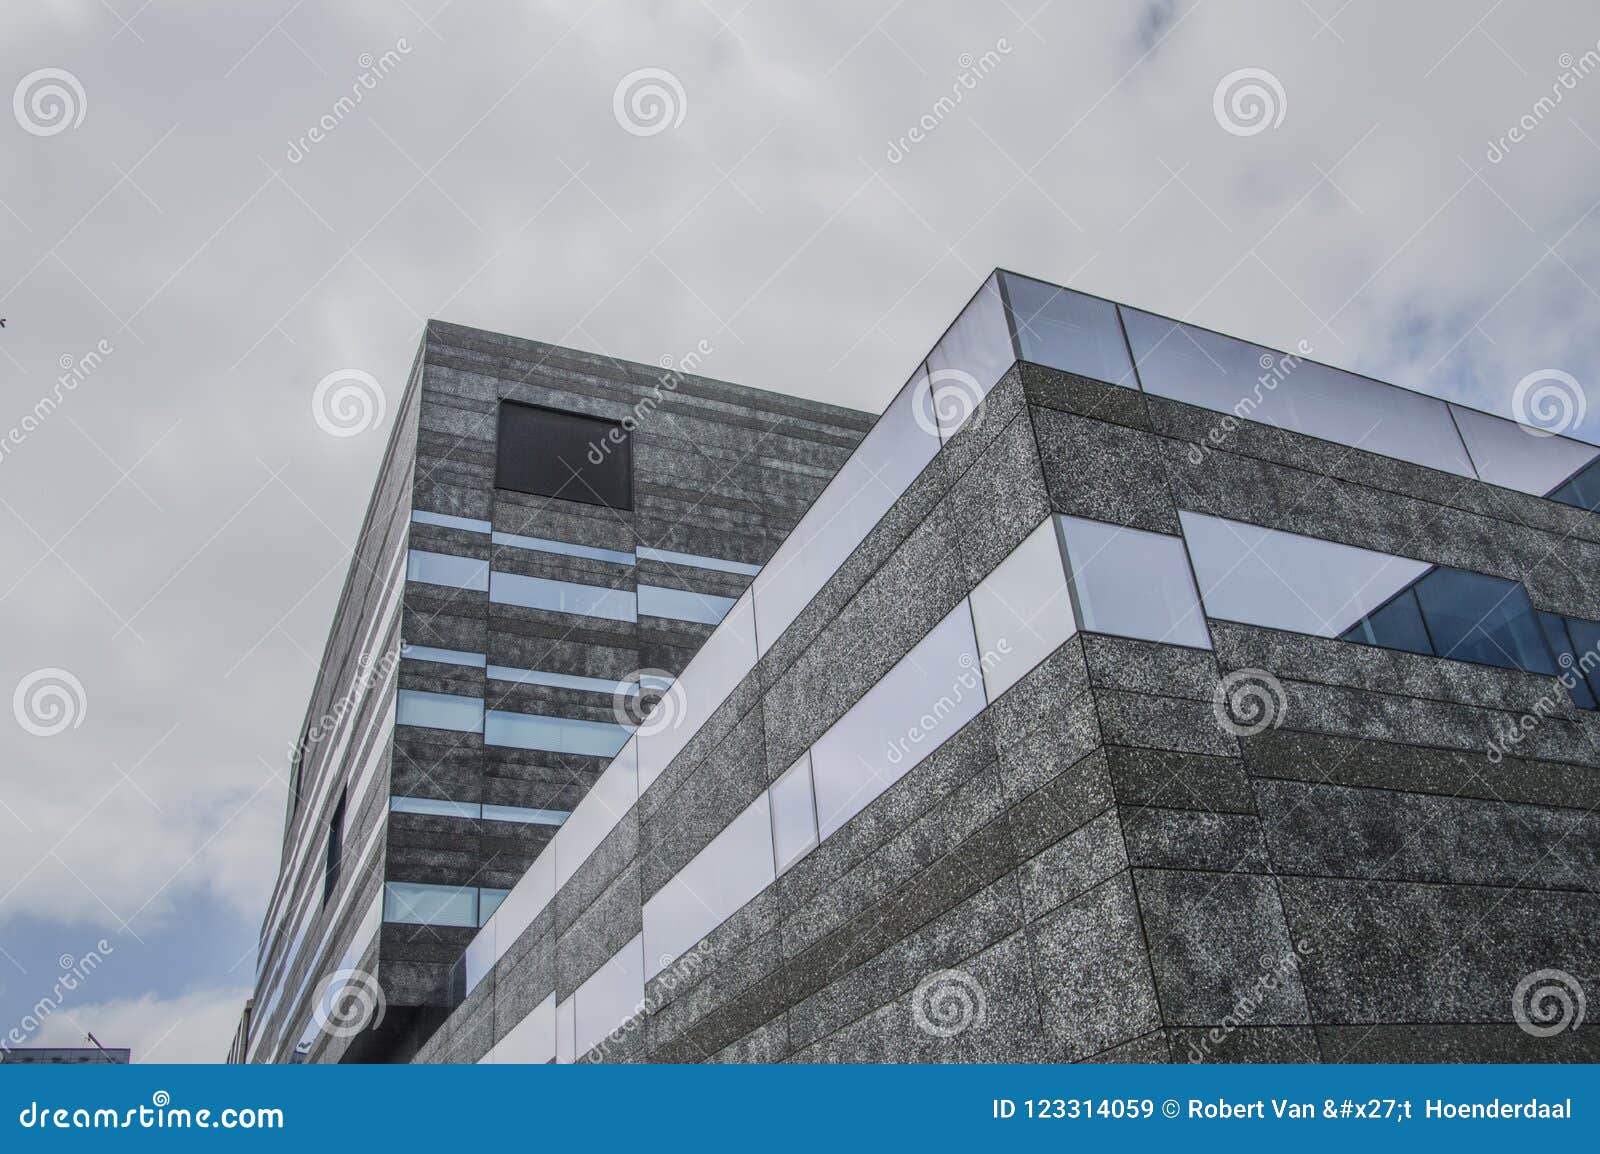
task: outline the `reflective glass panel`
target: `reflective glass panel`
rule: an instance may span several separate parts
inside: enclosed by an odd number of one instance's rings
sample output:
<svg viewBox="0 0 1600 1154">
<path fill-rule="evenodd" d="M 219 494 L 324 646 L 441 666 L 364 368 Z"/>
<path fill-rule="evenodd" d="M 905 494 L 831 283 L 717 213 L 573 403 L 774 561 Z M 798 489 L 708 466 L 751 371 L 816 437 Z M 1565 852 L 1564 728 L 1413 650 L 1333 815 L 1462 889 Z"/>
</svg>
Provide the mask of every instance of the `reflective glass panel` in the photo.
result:
<svg viewBox="0 0 1600 1154">
<path fill-rule="evenodd" d="M 390 800 L 390 808 L 392 812 L 457 818 L 476 819 L 481 816 L 479 803 L 413 797 L 393 796 Z"/>
<path fill-rule="evenodd" d="M 477 893 L 476 888 L 422 883 L 386 882 L 385 886 L 384 921 L 427 925 L 472 927 L 477 925 Z"/>
<path fill-rule="evenodd" d="M 632 553 L 541 538 L 494 531 L 491 539 L 493 544 L 530 550 L 597 560 L 631 566 L 636 561 Z"/>
<path fill-rule="evenodd" d="M 1600 651 L 1592 651 L 1589 662 L 1583 662 L 1569 632 L 1567 619 L 1552 613 L 1538 612 L 1537 616 L 1558 666 L 1563 673 L 1574 702 L 1579 708 L 1593 709 L 1597 707 L 1593 689 L 1585 675 L 1585 667 L 1591 670 L 1597 669 L 1596 659 L 1600 659 Z M 1594 628 L 1595 640 L 1600 642 L 1600 628 Z"/>
<path fill-rule="evenodd" d="M 406 659 L 481 668 L 485 666 L 486 660 L 483 654 L 402 643 L 401 656 Z"/>
<path fill-rule="evenodd" d="M 637 618 L 636 600 L 632 589 L 604 587 L 501 572 L 492 573 L 489 588 L 491 602 L 545 610 L 634 622 Z"/>
<path fill-rule="evenodd" d="M 630 693 L 638 693 L 637 684 L 631 683 L 623 684 L 613 680 L 545 671 L 490 665 L 487 669 L 487 676 L 492 679 L 522 684 L 535 684 L 601 693 L 611 695 L 621 690 Z"/>
<path fill-rule="evenodd" d="M 953 735 L 986 705 L 970 610 L 964 599 L 811 747 L 820 837 L 825 839 Z"/>
<path fill-rule="evenodd" d="M 1581 508 L 1591 510 L 1600 509 L 1600 461 L 1582 470 L 1549 494 L 1551 499 Z"/>
<path fill-rule="evenodd" d="M 971 592 L 970 599 L 988 699 L 996 699 L 1077 631 L 1059 540 L 1053 518 L 1047 518 Z"/>
<path fill-rule="evenodd" d="M 544 751 L 606 757 L 614 756 L 628 740 L 629 730 L 618 724 L 491 710 L 484 717 L 484 744 Z"/>
<path fill-rule="evenodd" d="M 489 533 L 492 527 L 489 521 L 413 509 L 411 516 L 413 522 L 453 528 L 480 533 Z"/>
<path fill-rule="evenodd" d="M 1212 332 L 1124 307 L 1120 309 L 1145 391 L 1251 420 L 1469 477 L 1476 476 L 1444 401 Z"/>
<path fill-rule="evenodd" d="M 1391 601 L 1360 621 L 1341 637 L 1345 640 L 1420 654 L 1432 654 L 1433 650 L 1414 591 L 1408 588 Z"/>
<path fill-rule="evenodd" d="M 781 873 L 819 843 L 810 755 L 809 750 L 769 788 L 768 794 L 771 813 L 776 871 Z"/>
<path fill-rule="evenodd" d="M 478 892 L 479 896 L 478 925 L 482 926 L 487 923 L 502 903 L 509 891 L 502 889 L 486 887 L 480 887 Z"/>
<path fill-rule="evenodd" d="M 764 889 L 775 877 L 771 821 L 766 794 L 761 795 L 702 849 L 643 906 L 643 929 L 649 978 L 657 974 Z"/>
<path fill-rule="evenodd" d="M 1326 637 L 1338 637 L 1431 568 L 1428 563 L 1200 514 L 1179 512 L 1183 530 L 1207 613 L 1216 618 Z"/>
<path fill-rule="evenodd" d="M 661 561 L 670 564 L 743 574 L 752 576 L 760 571 L 760 565 L 646 547 L 639 547 L 636 551 L 638 558 Z"/>
<path fill-rule="evenodd" d="M 517 823 L 559 826 L 569 817 L 568 812 L 535 808 L 487 804 L 482 805 L 482 819 Z"/>
<path fill-rule="evenodd" d="M 947 442 L 969 418 L 977 406 L 1017 358 L 996 275 L 991 275 L 929 354 L 926 361 L 926 378 L 921 384 L 918 405 L 922 414 L 935 413 L 941 438 Z"/>
<path fill-rule="evenodd" d="M 483 702 L 481 698 L 403 689 L 397 692 L 396 724 L 478 733 L 483 731 L 484 717 Z"/>
<path fill-rule="evenodd" d="M 1109 383 L 1138 388 L 1114 304 L 1011 273 L 1002 274 L 1016 332 L 1021 359 Z"/>
<path fill-rule="evenodd" d="M 641 1012 L 644 995 L 644 965 L 642 935 L 636 935 L 574 991 L 574 1055 L 585 1055 L 632 1016 Z"/>
<path fill-rule="evenodd" d="M 678 680 L 682 688 L 677 724 L 648 730 L 637 739 L 639 779 L 637 793 L 649 786 L 754 666 L 757 659 L 755 615 L 752 605 L 752 591 L 747 591 L 697 652 Z"/>
<path fill-rule="evenodd" d="M 1058 514 L 1078 615 L 1084 630 L 1192 647 L 1210 648 L 1210 641 L 1182 538 Z"/>
<path fill-rule="evenodd" d="M 808 602 L 855 549 L 932 458 L 940 445 L 936 426 L 914 412 L 915 391 L 921 372 L 895 396 L 881 417 L 754 581 L 756 623 L 763 653 L 774 644 Z"/>
<path fill-rule="evenodd" d="M 556 1052 L 555 1035 L 555 996 L 552 992 L 518 1023 L 509 1030 L 495 1047 L 495 1063 L 500 1064 L 544 1064 L 554 1061 Z"/>
<path fill-rule="evenodd" d="M 636 802 L 641 792 L 638 768 L 638 741 L 630 741 L 606 769 L 558 831 L 552 844 L 555 850 L 555 884 L 558 888 L 565 883 Z"/>
<path fill-rule="evenodd" d="M 1536 435 L 1515 422 L 1452 404 L 1451 409 L 1479 476 L 1485 481 L 1523 492 L 1543 496 L 1600 456 L 1600 449 L 1565 437 Z"/>
<path fill-rule="evenodd" d="M 1440 567 L 1417 582 L 1416 591 L 1435 649 L 1440 656 L 1533 672 L 1555 674 L 1553 659 L 1525 591 L 1519 584 L 1498 578 Z"/>
<path fill-rule="evenodd" d="M 480 560 L 413 549 L 408 552 L 407 580 L 447 587 L 482 591 L 489 587 L 489 562 Z"/>
<path fill-rule="evenodd" d="M 718 624 L 734 604 L 735 599 L 701 592 L 640 584 L 638 588 L 638 610 L 639 614 L 710 624 Z"/>
</svg>

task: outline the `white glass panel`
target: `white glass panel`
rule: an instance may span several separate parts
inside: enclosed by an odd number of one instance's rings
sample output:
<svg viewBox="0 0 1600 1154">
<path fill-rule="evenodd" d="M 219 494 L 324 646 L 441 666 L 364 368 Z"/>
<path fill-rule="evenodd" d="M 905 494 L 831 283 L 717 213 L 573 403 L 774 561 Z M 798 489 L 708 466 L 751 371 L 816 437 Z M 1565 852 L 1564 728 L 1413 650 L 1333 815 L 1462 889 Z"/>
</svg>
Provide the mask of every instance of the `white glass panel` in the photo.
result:
<svg viewBox="0 0 1600 1154">
<path fill-rule="evenodd" d="M 769 649 L 928 463 L 940 446 L 935 426 L 919 423 L 913 408 L 920 371 L 889 404 L 888 408 L 754 581 L 756 622 L 762 653 Z"/>
<path fill-rule="evenodd" d="M 653 977 L 754 897 L 775 879 L 772 830 L 766 793 L 761 795 L 697 854 L 643 906 L 643 929 L 648 976 Z"/>
<path fill-rule="evenodd" d="M 638 588 L 638 610 L 639 614 L 711 624 L 718 624 L 735 602 L 732 598 L 689 590 L 684 590 L 641 584 Z"/>
<path fill-rule="evenodd" d="M 753 667 L 757 659 L 755 623 L 751 592 L 747 590 L 689 663 L 679 680 L 677 723 L 657 730 L 649 728 L 638 740 L 639 792 L 648 787 Z"/>
<path fill-rule="evenodd" d="M 471 667 L 482 668 L 486 665 L 485 655 L 470 652 L 415 645 L 402 642 L 401 649 L 401 656 L 406 659 L 427 661 Z"/>
<path fill-rule="evenodd" d="M 1451 409 L 1480 477 L 1487 482 L 1543 497 L 1599 455 L 1600 449 L 1565 437 L 1537 435 L 1512 421 L 1453 405 Z"/>
<path fill-rule="evenodd" d="M 965 599 L 811 747 L 820 836 L 828 837 L 980 712 L 986 704 L 969 607 Z"/>
<path fill-rule="evenodd" d="M 1003 274 L 1022 359 L 1109 383 L 1138 388 L 1114 304 L 1008 272 Z"/>
<path fill-rule="evenodd" d="M 484 715 L 484 743 L 490 745 L 592 756 L 610 757 L 616 754 L 628 739 L 630 731 L 619 724 L 491 710 Z"/>
<path fill-rule="evenodd" d="M 521 1021 L 511 1028 L 495 1047 L 495 1063 L 500 1064 L 544 1064 L 554 1060 L 556 1053 L 556 1001 L 553 991 Z"/>
<path fill-rule="evenodd" d="M 636 601 L 633 590 L 607 588 L 578 583 L 498 572 L 492 573 L 489 588 L 492 602 L 567 613 L 629 621 L 637 620 Z"/>
<path fill-rule="evenodd" d="M 548 844 L 496 910 L 486 929 L 493 927 L 495 932 L 495 960 L 503 955 L 515 942 L 553 898 L 555 890 L 554 855 L 552 846 Z"/>
<path fill-rule="evenodd" d="M 391 812 L 470 819 L 478 819 L 481 815 L 481 806 L 477 803 L 412 797 L 394 796 L 390 799 Z"/>
<path fill-rule="evenodd" d="M 927 380 L 921 384 L 917 403 L 922 413 L 936 412 L 941 438 L 947 442 L 970 417 L 973 411 L 1006 371 L 1017 359 L 996 275 L 991 275 L 929 354 L 926 361 Z"/>
<path fill-rule="evenodd" d="M 1085 630 L 1178 645 L 1210 648 L 1210 640 L 1182 538 L 1058 515 L 1081 626 Z"/>
<path fill-rule="evenodd" d="M 574 991 L 575 1015 L 575 1057 L 586 1054 L 620 1026 L 642 1011 L 644 996 L 644 983 L 642 935 L 636 935 Z M 642 1022 L 635 1022 L 634 1028 L 643 1028 Z"/>
<path fill-rule="evenodd" d="M 463 958 L 465 974 L 465 993 L 470 994 L 491 971 L 503 951 L 497 949 L 497 926 L 493 920 L 488 920 L 468 945 Z"/>
<path fill-rule="evenodd" d="M 1077 631 L 1057 530 L 1052 518 L 1047 518 L 971 592 L 970 599 L 988 699 L 995 700 Z"/>
<path fill-rule="evenodd" d="M 542 538 L 494 531 L 491 538 L 493 544 L 530 550 L 598 560 L 625 565 L 633 565 L 635 560 L 633 553 Z"/>
<path fill-rule="evenodd" d="M 492 527 L 489 521 L 436 513 L 413 509 L 411 516 L 413 522 L 460 529 L 480 533 L 489 533 Z"/>
<path fill-rule="evenodd" d="M 482 698 L 413 690 L 398 690 L 396 724 L 478 733 L 483 731 L 484 708 Z"/>
<path fill-rule="evenodd" d="M 453 588 L 482 591 L 489 587 L 489 562 L 481 560 L 413 549 L 408 552 L 407 580 Z"/>
<path fill-rule="evenodd" d="M 487 667 L 487 678 L 522 684 L 536 684 L 554 687 L 575 689 L 612 695 L 620 691 L 631 694 L 638 693 L 638 686 L 633 683 L 623 683 L 607 679 L 495 665 L 491 665 Z"/>
<path fill-rule="evenodd" d="M 772 818 L 773 846 L 777 872 L 781 873 L 819 843 L 810 756 L 809 750 L 769 788 L 768 795 Z"/>
<path fill-rule="evenodd" d="M 571 1063 L 575 1061 L 575 1028 L 574 997 L 570 996 L 556 1006 L 556 1060 L 560 1063 Z"/>
<path fill-rule="evenodd" d="M 646 547 L 640 547 L 635 551 L 640 559 L 658 560 L 673 565 L 687 566 L 748 575 L 754 575 L 760 571 L 760 565 Z"/>
<path fill-rule="evenodd" d="M 1201 514 L 1181 512 L 1181 519 L 1208 615 L 1217 618 L 1328 637 L 1338 636 L 1432 567 L 1427 563 Z"/>
<path fill-rule="evenodd" d="M 555 883 L 557 888 L 564 884 L 636 802 L 639 796 L 638 741 L 629 741 L 592 787 L 557 833 L 552 843 L 555 849 Z"/>
<path fill-rule="evenodd" d="M 1148 392 L 1464 476 L 1475 476 L 1444 401 L 1125 307 L 1122 313 L 1144 388 Z"/>
</svg>

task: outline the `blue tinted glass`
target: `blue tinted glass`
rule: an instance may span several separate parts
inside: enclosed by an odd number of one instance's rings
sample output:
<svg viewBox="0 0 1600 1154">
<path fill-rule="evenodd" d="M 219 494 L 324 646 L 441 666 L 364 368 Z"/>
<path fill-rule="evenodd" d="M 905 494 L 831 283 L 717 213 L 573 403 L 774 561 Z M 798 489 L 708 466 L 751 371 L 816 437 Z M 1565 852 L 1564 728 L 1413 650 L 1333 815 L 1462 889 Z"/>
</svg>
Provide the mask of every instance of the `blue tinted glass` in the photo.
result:
<svg viewBox="0 0 1600 1154">
<path fill-rule="evenodd" d="M 477 888 L 419 883 L 389 882 L 385 885 L 383 917 L 385 921 L 427 925 L 472 927 L 477 925 Z"/>
<path fill-rule="evenodd" d="M 491 532 L 491 524 L 487 521 L 446 514 L 442 514 L 419 510 L 413 510 L 411 516 L 413 522 L 460 529 L 473 532 L 486 533 Z"/>
<path fill-rule="evenodd" d="M 487 713 L 484 732 L 486 744 L 553 752 L 610 757 L 620 751 L 630 735 L 630 730 L 618 724 L 492 710 Z"/>
<path fill-rule="evenodd" d="M 635 551 L 640 559 L 658 560 L 669 564 L 687 566 L 736 573 L 753 576 L 761 570 L 759 565 L 647 547 L 640 547 Z"/>
<path fill-rule="evenodd" d="M 711 624 L 719 623 L 735 603 L 735 599 L 704 593 L 641 584 L 638 588 L 638 610 L 640 614 Z"/>
<path fill-rule="evenodd" d="M 490 598 L 491 602 L 625 621 L 637 621 L 637 608 L 634 593 L 628 589 L 616 589 L 514 574 L 494 572 L 490 584 Z"/>
<path fill-rule="evenodd" d="M 397 697 L 397 709 L 396 720 L 398 724 L 453 730 L 464 732 L 482 732 L 484 711 L 482 698 L 411 690 L 399 690 Z"/>
<path fill-rule="evenodd" d="M 1574 618 L 1566 618 L 1565 622 L 1572 644 L 1573 665 L 1570 670 L 1576 675 L 1587 678 L 1587 688 L 1592 701 L 1600 701 L 1600 623 Z M 1587 704 L 1584 708 L 1596 708 L 1595 704 Z M 1578 691 L 1574 690 L 1574 698 L 1576 702 Z"/>
<path fill-rule="evenodd" d="M 484 925 L 503 901 L 509 890 L 483 887 L 478 890 L 479 899 L 478 926 Z"/>
<path fill-rule="evenodd" d="M 489 588 L 489 565 L 487 561 L 411 549 L 408 554 L 407 580 L 456 588 L 482 591 Z"/>
<path fill-rule="evenodd" d="M 1431 654 L 1433 651 L 1414 592 L 1408 589 L 1399 596 L 1364 619 L 1343 635 L 1342 639 L 1381 647 L 1397 649 L 1419 654 Z"/>
<path fill-rule="evenodd" d="M 1515 582 L 1441 567 L 1419 579 L 1415 587 L 1430 634 L 1440 656 L 1532 672 L 1552 674 L 1556 673 L 1550 651 L 1525 591 Z"/>
<path fill-rule="evenodd" d="M 1551 499 L 1586 509 L 1595 510 L 1600 509 L 1600 460 L 1584 469 L 1560 486 L 1549 495 Z"/>
<path fill-rule="evenodd" d="M 1575 652 L 1573 641 L 1569 633 L 1567 620 L 1556 614 L 1538 611 L 1537 617 L 1565 682 L 1570 681 L 1568 687 L 1575 704 L 1584 709 L 1596 709 L 1596 700 Z M 1573 622 L 1581 627 L 1585 623 Z M 1600 640 L 1600 630 L 1595 631 Z"/>
<path fill-rule="evenodd" d="M 491 535 L 494 544 L 628 565 L 635 564 L 634 553 L 569 543 L 555 540 L 505 533 L 497 531 Z"/>
</svg>

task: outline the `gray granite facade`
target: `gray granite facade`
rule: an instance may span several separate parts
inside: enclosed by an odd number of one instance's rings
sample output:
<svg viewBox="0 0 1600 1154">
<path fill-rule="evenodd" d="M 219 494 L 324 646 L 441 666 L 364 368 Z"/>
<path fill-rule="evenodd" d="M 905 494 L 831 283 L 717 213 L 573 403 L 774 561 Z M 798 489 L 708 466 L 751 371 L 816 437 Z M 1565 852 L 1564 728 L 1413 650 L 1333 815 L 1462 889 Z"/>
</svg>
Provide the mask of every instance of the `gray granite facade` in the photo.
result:
<svg viewBox="0 0 1600 1154">
<path fill-rule="evenodd" d="M 1151 1061 L 1600 1061 L 1600 1035 L 1581 1029 L 1537 1037 L 1514 1020 L 1513 993 L 1527 975 L 1556 969 L 1600 990 L 1600 713 L 1577 709 L 1551 678 L 1211 620 L 1212 652 L 1080 631 L 700 942 L 691 975 L 675 967 L 653 978 L 628 1026 L 579 1059 L 664 1062 Z M 1563 505 L 1247 421 L 1196 465 L 1190 452 L 1217 414 L 1023 362 L 1013 367 L 729 697 L 470 994 L 422 1043 L 416 1061 L 479 1062 L 551 994 L 563 1001 L 640 929 L 640 907 L 823 734 L 1051 511 L 1174 534 L 1183 508 L 1524 581 L 1537 609 L 1600 618 L 1600 519 Z M 1218 723 L 1213 694 L 1225 674 L 1247 669 L 1269 672 L 1285 690 L 1277 725 L 1245 737 Z M 1557 694 L 1513 756 L 1489 757 L 1492 735 Z"/>
</svg>

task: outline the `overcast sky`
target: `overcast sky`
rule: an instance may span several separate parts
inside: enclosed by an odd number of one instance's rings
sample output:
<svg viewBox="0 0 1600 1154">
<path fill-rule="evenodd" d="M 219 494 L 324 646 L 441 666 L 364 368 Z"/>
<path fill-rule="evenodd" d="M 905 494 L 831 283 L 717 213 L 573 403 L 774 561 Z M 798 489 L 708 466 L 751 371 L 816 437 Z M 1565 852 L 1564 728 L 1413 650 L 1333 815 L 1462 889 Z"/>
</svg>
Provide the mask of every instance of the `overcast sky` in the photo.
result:
<svg viewBox="0 0 1600 1154">
<path fill-rule="evenodd" d="M 29 1040 L 76 1043 L 85 1029 L 148 1060 L 220 1060 L 252 977 L 258 924 L 277 868 L 287 762 L 396 403 L 428 316 L 654 363 L 709 344 L 708 375 L 877 411 L 992 267 L 1002 265 L 1240 335 L 1503 413 L 1526 374 L 1559 368 L 1587 387 L 1600 376 L 1600 76 L 1580 75 L 1600 33 L 1594 4 L 1354 0 L 921 3 L 710 0 L 678 3 L 180 3 L 155 0 L 7 4 L 0 64 L 13 115 L 0 118 L 0 442 L 0 660 L 0 689 L 45 711 L 0 713 L 0 1035 L 9 1031 L 91 951 L 105 957 Z M 383 422 L 354 436 L 330 436 L 312 405 L 319 380 L 351 368 L 371 375 L 387 400 Z M 57 377 L 97 349 L 98 363 L 63 387 Z M 1600 441 L 1600 412 L 1578 432 Z"/>
</svg>

